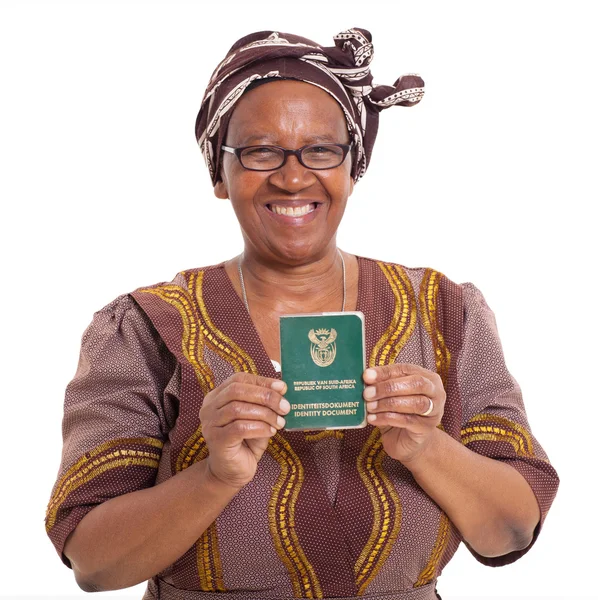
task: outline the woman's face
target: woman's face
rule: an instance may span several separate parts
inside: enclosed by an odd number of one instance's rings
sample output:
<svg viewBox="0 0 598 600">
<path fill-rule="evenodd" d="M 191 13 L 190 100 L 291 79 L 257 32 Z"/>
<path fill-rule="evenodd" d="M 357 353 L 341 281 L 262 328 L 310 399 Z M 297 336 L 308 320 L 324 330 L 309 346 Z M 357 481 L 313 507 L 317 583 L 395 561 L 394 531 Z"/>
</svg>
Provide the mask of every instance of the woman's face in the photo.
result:
<svg viewBox="0 0 598 600">
<path fill-rule="evenodd" d="M 343 215 L 347 200 L 353 189 L 350 152 L 339 167 L 325 170 L 311 170 L 302 166 L 295 156 L 290 156 L 280 170 L 259 172 L 244 169 L 235 155 L 224 152 L 221 174 L 222 180 L 215 185 L 215 195 L 220 198 L 230 198 L 246 242 L 264 258 L 295 265 L 317 260 L 329 249 Z M 349 137 L 342 109 L 328 93 L 313 85 L 304 82 L 284 80 L 262 85 L 246 93 L 238 101 L 228 127 L 226 145 L 234 147 L 267 144 L 293 149 L 316 143 L 349 143 Z M 282 208 L 307 206 L 310 212 L 300 217 L 276 214 Z"/>
</svg>

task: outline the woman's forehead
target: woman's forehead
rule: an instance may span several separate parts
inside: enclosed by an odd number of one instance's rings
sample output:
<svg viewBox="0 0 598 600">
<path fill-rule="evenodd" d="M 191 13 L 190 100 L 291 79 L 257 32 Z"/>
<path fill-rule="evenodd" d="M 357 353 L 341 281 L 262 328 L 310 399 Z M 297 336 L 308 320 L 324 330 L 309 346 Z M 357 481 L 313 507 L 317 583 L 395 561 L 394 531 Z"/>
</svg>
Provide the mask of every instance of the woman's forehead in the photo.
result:
<svg viewBox="0 0 598 600">
<path fill-rule="evenodd" d="M 313 137 L 315 142 L 335 142 L 344 141 L 348 136 L 347 126 L 343 111 L 337 101 L 327 92 L 314 85 L 302 81 L 284 80 L 261 85 L 244 94 L 236 104 L 228 126 L 228 138 L 231 143 L 233 139 L 242 138 L 243 143 L 259 143 L 246 141 L 248 138 L 267 135 L 271 136 L 291 134 L 299 134 Z M 344 140 L 339 140 L 340 135 Z"/>
</svg>

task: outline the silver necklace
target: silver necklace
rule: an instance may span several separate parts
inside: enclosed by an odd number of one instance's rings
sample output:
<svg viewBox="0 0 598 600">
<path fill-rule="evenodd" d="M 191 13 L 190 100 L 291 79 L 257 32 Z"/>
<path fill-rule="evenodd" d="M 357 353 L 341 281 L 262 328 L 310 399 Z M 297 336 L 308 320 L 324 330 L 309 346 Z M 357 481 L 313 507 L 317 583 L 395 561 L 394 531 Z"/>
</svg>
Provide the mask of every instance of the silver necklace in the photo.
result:
<svg viewBox="0 0 598 600">
<path fill-rule="evenodd" d="M 238 261 L 238 269 L 241 285 L 243 296 L 244 303 L 248 313 L 249 313 L 249 308 L 244 280 L 241 265 L 241 259 L 244 254 L 241 254 Z M 345 312 L 346 288 L 346 272 L 344 259 L 342 254 L 338 248 L 337 249 L 340 256 L 342 264 L 342 276 L 343 286 L 343 300 L 341 312 Z"/>
</svg>

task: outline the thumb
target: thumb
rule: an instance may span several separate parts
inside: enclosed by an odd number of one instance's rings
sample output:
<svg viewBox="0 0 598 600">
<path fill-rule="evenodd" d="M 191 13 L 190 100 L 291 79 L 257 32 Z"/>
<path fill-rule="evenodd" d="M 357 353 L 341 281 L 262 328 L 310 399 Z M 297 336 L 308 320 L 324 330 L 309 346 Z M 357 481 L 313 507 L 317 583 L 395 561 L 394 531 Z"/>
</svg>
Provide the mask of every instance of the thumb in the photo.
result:
<svg viewBox="0 0 598 600">
<path fill-rule="evenodd" d="M 267 437 L 263 438 L 257 438 L 249 439 L 245 440 L 245 442 L 257 460 L 259 460 L 267 448 L 269 443 L 270 438 Z"/>
</svg>

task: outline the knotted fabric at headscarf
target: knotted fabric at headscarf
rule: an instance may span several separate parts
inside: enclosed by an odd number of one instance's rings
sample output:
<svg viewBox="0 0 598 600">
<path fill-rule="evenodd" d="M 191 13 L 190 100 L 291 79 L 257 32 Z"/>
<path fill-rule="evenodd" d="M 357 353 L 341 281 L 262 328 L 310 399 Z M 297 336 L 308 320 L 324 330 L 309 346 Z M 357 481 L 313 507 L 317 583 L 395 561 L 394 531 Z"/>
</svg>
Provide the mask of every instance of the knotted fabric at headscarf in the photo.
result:
<svg viewBox="0 0 598 600">
<path fill-rule="evenodd" d="M 269 31 L 253 33 L 236 42 L 214 72 L 206 90 L 196 122 L 196 137 L 209 169 L 213 185 L 220 179 L 221 146 L 225 141 L 226 130 L 235 104 L 253 81 L 266 78 L 281 78 L 301 80 L 318 86 L 334 97 L 343 109 L 350 137 L 356 147 L 351 175 L 355 182 L 362 177 L 368 167 L 378 127 L 379 111 L 393 105 L 412 106 L 420 101 L 424 92 L 424 81 L 416 74 L 404 74 L 391 86 L 374 84 L 370 68 L 374 52 L 370 34 L 366 29 L 353 28 L 334 36 L 335 47 L 322 47 L 308 39 L 296 35 Z"/>
</svg>

